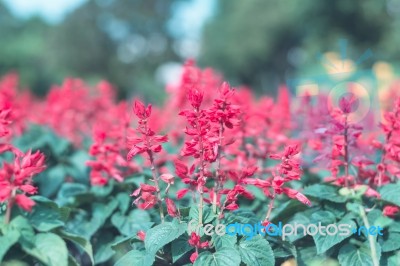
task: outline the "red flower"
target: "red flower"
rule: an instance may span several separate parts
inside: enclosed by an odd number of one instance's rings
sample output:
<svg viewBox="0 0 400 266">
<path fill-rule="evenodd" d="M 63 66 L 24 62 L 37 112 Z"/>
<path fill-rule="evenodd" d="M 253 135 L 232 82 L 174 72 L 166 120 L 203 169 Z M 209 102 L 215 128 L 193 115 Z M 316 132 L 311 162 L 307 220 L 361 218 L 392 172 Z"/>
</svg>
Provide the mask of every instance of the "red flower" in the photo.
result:
<svg viewBox="0 0 400 266">
<path fill-rule="evenodd" d="M 156 196 L 148 192 L 142 192 L 140 197 L 137 198 L 134 202 L 137 206 L 138 208 L 146 210 L 147 209 L 153 208 L 158 202 L 158 200 Z"/>
<path fill-rule="evenodd" d="M 193 264 L 195 262 L 198 256 L 198 252 L 197 251 L 193 253 L 192 253 L 190 257 L 190 260 Z"/>
<path fill-rule="evenodd" d="M 174 176 L 170 174 L 162 174 L 160 177 L 160 179 L 164 181 L 165 183 L 170 184 L 174 184 Z"/>
<path fill-rule="evenodd" d="M 209 242 L 207 241 L 201 242 L 200 236 L 194 232 L 192 232 L 190 237 L 188 241 L 189 245 L 193 246 L 194 247 L 201 248 L 203 249 L 209 247 Z"/>
<path fill-rule="evenodd" d="M 178 190 L 176 194 L 177 198 L 177 199 L 181 199 L 182 198 L 186 195 L 189 190 L 188 188 L 186 188 Z"/>
<path fill-rule="evenodd" d="M 396 206 L 385 206 L 383 210 L 383 215 L 390 217 L 392 217 L 392 218 L 396 216 L 400 211 L 400 207 Z"/>
<path fill-rule="evenodd" d="M 179 216 L 179 213 L 174 202 L 174 201 L 169 198 L 166 198 L 165 200 L 167 208 L 168 213 L 171 217 L 175 217 Z"/>
<path fill-rule="evenodd" d="M 34 201 L 23 194 L 17 194 L 15 197 L 15 201 L 18 206 L 25 210 L 29 212 L 33 209 L 32 208 L 35 204 L 35 202 Z"/>
<path fill-rule="evenodd" d="M 150 117 L 152 108 L 152 107 L 150 103 L 146 108 L 144 105 L 141 101 L 137 100 L 135 100 L 134 104 L 134 108 L 133 110 L 135 114 L 139 119 L 144 120 Z"/>
<path fill-rule="evenodd" d="M 146 236 L 145 232 L 141 230 L 140 229 L 137 233 L 137 237 L 142 241 L 144 241 Z"/>
</svg>

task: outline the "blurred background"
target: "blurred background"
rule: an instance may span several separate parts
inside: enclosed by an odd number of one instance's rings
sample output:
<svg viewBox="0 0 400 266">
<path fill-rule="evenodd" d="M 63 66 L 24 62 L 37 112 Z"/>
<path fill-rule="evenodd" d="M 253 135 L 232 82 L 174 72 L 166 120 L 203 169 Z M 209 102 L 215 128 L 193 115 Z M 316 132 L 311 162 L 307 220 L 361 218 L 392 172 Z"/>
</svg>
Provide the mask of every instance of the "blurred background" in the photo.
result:
<svg viewBox="0 0 400 266">
<path fill-rule="evenodd" d="M 374 55 L 363 63 L 363 67 L 370 68 L 378 61 L 388 61 L 394 64 L 400 59 L 400 0 L 356 0 L 318 1 L 306 0 L 298 1 L 248 0 L 244 1 L 218 0 L 0 0 L 0 75 L 16 70 L 20 74 L 22 85 L 31 89 L 38 95 L 44 95 L 52 84 L 59 83 L 67 76 L 81 77 L 90 83 L 105 78 L 117 87 L 121 98 L 133 95 L 139 95 L 152 102 L 163 101 L 165 84 L 174 81 L 179 73 L 183 62 L 192 57 L 203 67 L 208 66 L 216 68 L 234 85 L 248 85 L 259 93 L 274 94 L 278 86 L 293 76 L 317 73 L 320 66 L 318 55 L 331 50 L 340 51 L 342 56 L 356 60 L 369 48 Z M 338 46 L 338 39 L 347 39 L 346 50 Z"/>
</svg>

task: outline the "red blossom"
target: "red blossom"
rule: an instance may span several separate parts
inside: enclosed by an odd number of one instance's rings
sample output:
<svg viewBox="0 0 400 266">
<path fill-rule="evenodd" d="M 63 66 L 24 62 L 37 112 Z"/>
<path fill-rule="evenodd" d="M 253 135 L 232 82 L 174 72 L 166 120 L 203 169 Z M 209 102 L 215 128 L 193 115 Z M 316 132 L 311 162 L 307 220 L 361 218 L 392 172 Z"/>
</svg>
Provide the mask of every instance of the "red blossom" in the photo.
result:
<svg viewBox="0 0 400 266">
<path fill-rule="evenodd" d="M 142 241 L 144 241 L 146 236 L 146 233 L 144 231 L 140 230 L 137 232 L 137 237 Z"/>
<path fill-rule="evenodd" d="M 396 216 L 400 211 L 400 207 L 396 206 L 392 206 L 388 205 L 390 206 L 385 206 L 383 210 L 383 215 L 390 217 L 392 217 L 392 218 Z"/>
<path fill-rule="evenodd" d="M 179 213 L 173 200 L 169 198 L 165 198 L 166 206 L 167 206 L 167 210 L 168 214 L 172 217 L 176 217 L 179 216 Z"/>
</svg>

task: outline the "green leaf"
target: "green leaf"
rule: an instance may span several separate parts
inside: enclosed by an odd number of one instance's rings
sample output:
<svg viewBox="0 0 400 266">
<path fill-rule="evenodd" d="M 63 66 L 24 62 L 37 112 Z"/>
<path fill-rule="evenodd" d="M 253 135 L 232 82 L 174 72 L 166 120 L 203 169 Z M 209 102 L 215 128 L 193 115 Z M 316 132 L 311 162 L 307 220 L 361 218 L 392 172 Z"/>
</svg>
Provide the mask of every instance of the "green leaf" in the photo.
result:
<svg viewBox="0 0 400 266">
<path fill-rule="evenodd" d="M 97 265 L 101 263 L 104 263 L 111 259 L 111 258 L 115 253 L 116 252 L 112 249 L 111 244 L 113 241 L 113 240 L 108 238 L 104 239 L 103 236 L 99 243 L 96 244 L 96 247 L 94 257 L 95 264 Z"/>
<path fill-rule="evenodd" d="M 20 233 L 16 230 L 10 229 L 12 230 L 7 230 L 3 236 L 0 236 L 0 262 L 4 260 L 3 259 L 4 256 L 11 247 L 16 243 L 17 243 L 20 236 Z"/>
<path fill-rule="evenodd" d="M 396 232 L 400 233 L 400 222 L 396 221 L 397 222 L 393 222 L 389 227 L 389 232 Z"/>
<path fill-rule="evenodd" d="M 246 265 L 251 266 L 275 266 L 275 258 L 272 250 L 267 240 L 260 236 L 256 236 L 249 240 L 245 240 L 243 237 L 238 246 L 240 255 L 242 260 Z"/>
<path fill-rule="evenodd" d="M 381 261 L 381 266 L 399 266 L 400 264 L 400 252 L 398 252 L 390 256 L 382 256 Z"/>
<path fill-rule="evenodd" d="M 27 217 L 32 226 L 39 231 L 43 232 L 47 232 L 53 229 L 64 226 L 65 224 L 63 220 L 65 213 L 66 209 L 60 209 L 57 204 L 43 197 L 37 196 L 31 198 L 35 200 L 36 204 L 33 209 L 32 212 L 27 215 Z"/>
<path fill-rule="evenodd" d="M 319 233 L 313 235 L 313 237 L 317 250 L 317 254 L 322 254 L 335 245 L 341 242 L 352 235 L 352 229 L 356 229 L 356 225 L 353 220 L 344 219 L 337 223 L 335 225 L 338 230 L 335 234 L 333 228 L 328 231 L 332 234 L 330 235 L 326 232 L 327 228 L 324 229 L 326 235 L 325 236 Z M 346 226 L 348 233 L 346 234 L 340 230 L 341 225 L 343 227 L 348 224 L 349 226 L 350 224 L 350 228 Z"/>
<path fill-rule="evenodd" d="M 384 186 L 379 190 L 381 197 L 381 199 L 396 205 L 399 206 L 400 206 L 400 199 L 399 194 L 400 188 L 400 184 L 389 184 Z"/>
<path fill-rule="evenodd" d="M 146 211 L 139 209 L 134 209 L 126 216 L 118 212 L 114 213 L 111 219 L 112 224 L 118 229 L 120 233 L 126 236 L 135 235 L 140 230 L 147 231 L 154 224 L 151 220 L 149 215 Z"/>
<path fill-rule="evenodd" d="M 185 254 L 189 251 L 193 249 L 193 247 L 189 245 L 188 240 L 188 236 L 186 235 L 182 235 L 172 242 L 171 246 L 172 258 L 174 263 Z"/>
<path fill-rule="evenodd" d="M 83 237 L 67 232 L 63 230 L 59 230 L 58 233 L 61 237 L 68 240 L 72 242 L 84 251 L 86 252 L 86 253 L 89 257 L 92 263 L 93 264 L 94 264 L 93 251 L 91 243 Z"/>
<path fill-rule="evenodd" d="M 39 183 L 40 187 L 40 194 L 46 197 L 50 197 L 54 195 L 59 189 L 65 180 L 66 172 L 63 165 L 60 164 L 53 167 L 44 172 L 44 173 L 36 178 L 36 181 Z"/>
<path fill-rule="evenodd" d="M 185 232 L 187 228 L 187 223 L 167 222 L 163 223 L 158 225 L 150 229 L 146 232 L 145 245 L 146 250 L 149 254 L 153 254 L 155 255 L 157 251 L 172 241 L 177 238 Z"/>
<path fill-rule="evenodd" d="M 373 266 L 373 262 L 372 260 L 370 248 L 367 241 L 361 247 L 357 247 L 351 244 L 347 244 L 340 248 L 338 258 L 339 262 L 341 266 Z M 376 243 L 377 253 L 376 255 L 379 262 L 381 254 L 381 249 L 378 243 Z"/>
<path fill-rule="evenodd" d="M 291 224 L 294 228 L 297 224 L 303 224 L 301 225 L 307 226 L 311 221 L 310 219 L 315 211 L 314 209 L 308 209 L 308 210 L 298 213 L 296 213 L 293 217 L 287 224 Z M 296 241 L 306 236 L 302 227 L 298 225 L 297 230 L 297 234 L 292 234 L 287 236 L 287 241 L 288 239 L 291 243 L 292 242 Z"/>
<path fill-rule="evenodd" d="M 74 217 L 67 225 L 69 231 L 74 233 L 78 235 L 84 236 L 86 239 L 90 239 L 96 232 L 105 222 L 108 218 L 114 211 L 117 207 L 118 203 L 114 198 L 106 204 L 96 203 L 92 204 L 92 216 L 89 221 L 88 214 L 84 211 L 82 211 L 76 215 Z"/>
<path fill-rule="evenodd" d="M 69 162 L 73 167 L 76 171 L 76 174 L 80 175 L 78 176 L 73 176 L 79 179 L 84 178 L 87 176 L 88 167 L 87 167 L 85 163 L 81 163 L 90 160 L 90 157 L 86 151 L 82 150 L 77 150 L 73 155 L 69 157 Z"/>
<path fill-rule="evenodd" d="M 247 224 L 257 224 L 259 221 L 259 217 L 256 216 L 253 212 L 244 210 L 239 210 L 227 214 L 226 220 L 227 224 L 230 224 L 238 222 L 238 223 Z"/>
<path fill-rule="evenodd" d="M 298 201 L 288 201 L 284 203 L 279 205 L 272 213 L 271 221 L 276 224 L 280 221 L 284 223 L 291 217 L 294 213 L 309 209 L 309 207 L 303 204 Z"/>
<path fill-rule="evenodd" d="M 224 247 L 235 247 L 235 245 L 237 242 L 237 237 L 236 235 L 230 236 L 232 235 L 225 234 L 221 236 L 217 235 L 218 234 L 213 234 L 212 237 L 212 241 L 217 251 Z"/>
<path fill-rule="evenodd" d="M 388 252 L 398 250 L 400 249 L 400 233 L 393 232 L 389 232 L 389 233 L 384 234 L 383 238 L 380 242 L 382 250 L 382 252 Z"/>
<path fill-rule="evenodd" d="M 141 266 L 145 265 L 144 261 L 146 256 L 144 253 L 137 250 L 131 250 L 118 260 L 114 265 L 115 266 L 119 266 L 134 265 Z"/>
<path fill-rule="evenodd" d="M 20 236 L 19 242 L 28 245 L 33 245 L 33 244 L 35 240 L 35 236 L 34 231 L 32 227 L 26 218 L 21 216 L 16 216 L 10 223 L 10 227 L 8 228 L 13 228 L 19 232 Z"/>
<path fill-rule="evenodd" d="M 200 253 L 194 264 L 194 266 L 206 266 L 204 265 L 211 266 L 239 266 L 241 261 L 241 258 L 239 252 L 234 248 L 225 247 L 214 253 L 207 251 Z"/>
<path fill-rule="evenodd" d="M 216 217 L 216 215 L 212 212 L 211 208 L 207 205 L 203 206 L 203 224 L 206 224 L 212 222 Z M 190 210 L 189 215 L 190 219 L 193 220 L 197 221 L 199 224 L 199 214 L 198 207 L 196 206 L 192 206 Z"/>
<path fill-rule="evenodd" d="M 376 226 L 380 226 L 381 228 L 385 228 L 392 224 L 393 222 L 393 220 L 392 219 L 388 217 L 383 215 L 382 211 L 377 209 L 374 209 L 368 213 L 367 217 L 369 222 L 370 222 L 371 226 L 373 225 Z"/>
<path fill-rule="evenodd" d="M 62 205 L 70 204 L 74 204 L 76 199 L 75 198 L 76 196 L 87 193 L 89 189 L 85 185 L 77 183 L 64 183 L 61 187 L 60 191 L 58 193 L 57 198 L 57 202 L 58 202 Z"/>
<path fill-rule="evenodd" d="M 280 240 L 282 239 L 273 238 L 269 238 L 271 244 L 273 240 L 275 243 L 273 250 L 275 258 L 278 258 L 297 257 L 297 251 L 295 245 L 292 244 L 292 243 L 285 241 Z"/>
<path fill-rule="evenodd" d="M 120 210 L 124 215 L 129 208 L 131 204 L 131 199 L 128 193 L 122 192 L 124 193 L 119 193 L 116 197 L 117 200 L 119 205 L 118 205 Z"/>
<path fill-rule="evenodd" d="M 40 233 L 35 236 L 35 240 L 33 248 L 25 245 L 22 245 L 22 249 L 27 253 L 43 262 L 44 263 L 50 266 L 68 266 L 68 251 L 65 242 L 58 236 L 52 233 Z"/>
<path fill-rule="evenodd" d="M 303 192 L 306 196 L 308 196 L 321 200 L 325 200 L 338 203 L 342 203 L 346 201 L 346 198 L 338 194 L 338 187 L 333 186 L 324 184 L 315 184 L 305 188 Z"/>
</svg>

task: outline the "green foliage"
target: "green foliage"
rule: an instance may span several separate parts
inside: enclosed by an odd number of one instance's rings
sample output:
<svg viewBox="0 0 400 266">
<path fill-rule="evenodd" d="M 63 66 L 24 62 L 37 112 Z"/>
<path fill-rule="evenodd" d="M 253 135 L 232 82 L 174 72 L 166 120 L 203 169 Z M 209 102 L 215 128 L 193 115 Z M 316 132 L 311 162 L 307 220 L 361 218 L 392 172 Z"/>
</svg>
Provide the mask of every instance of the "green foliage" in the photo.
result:
<svg viewBox="0 0 400 266">
<path fill-rule="evenodd" d="M 365 243 L 358 247 L 354 245 L 350 244 L 347 244 L 340 249 L 339 251 L 339 255 L 338 257 L 340 265 L 345 266 L 373 266 L 373 265 L 370 248 L 367 243 Z M 377 251 L 376 256 L 377 254 L 378 262 L 381 255 L 381 250 L 379 245 L 377 245 Z"/>
<path fill-rule="evenodd" d="M 239 266 L 241 261 L 241 258 L 239 253 L 236 249 L 232 248 L 224 247 L 217 251 L 218 252 L 213 253 L 206 251 L 200 254 L 194 264 L 194 266 L 201 266 L 205 265 L 216 266 Z"/>
<path fill-rule="evenodd" d="M 274 266 L 275 262 L 273 252 L 268 242 L 264 239 L 258 236 L 250 240 L 246 240 L 242 239 L 239 243 L 238 248 L 241 258 L 244 263 L 249 266 Z"/>
<path fill-rule="evenodd" d="M 4 265 L 11 264 L 31 265 L 38 263 L 51 266 L 66 265 L 132 265 L 144 266 L 157 265 L 190 265 L 190 256 L 197 250 L 187 242 L 189 238 L 188 222 L 198 226 L 198 206 L 180 207 L 181 219 L 167 216 L 164 224 L 159 220 L 157 210 L 141 210 L 132 205 L 132 199 L 129 195 L 142 183 L 150 177 L 146 174 L 129 177 L 121 183 L 111 182 L 103 187 L 89 186 L 87 180 L 87 168 L 82 166 L 87 157 L 86 153 L 67 143 L 57 148 L 58 137 L 48 130 L 34 126 L 28 133 L 16 141 L 22 147 L 28 147 L 30 142 L 36 143 L 36 147 L 50 152 L 48 167 L 39 180 L 39 189 L 50 190 L 48 198 L 41 196 L 32 196 L 36 204 L 31 213 L 25 213 L 14 209 L 10 224 L 3 224 L 4 206 L 0 206 L 0 258 Z M 300 229 L 297 235 L 289 236 L 284 240 L 279 236 L 255 236 L 250 238 L 242 236 L 218 235 L 207 236 L 200 230 L 201 242 L 209 241 L 209 247 L 202 249 L 198 249 L 199 255 L 194 265 L 279 265 L 289 259 L 297 260 L 298 265 L 372 265 L 369 240 L 365 233 L 353 235 L 352 230 L 364 225 L 361 209 L 367 213 L 366 218 L 370 225 L 383 227 L 383 235 L 375 236 L 376 255 L 382 265 L 398 265 L 400 223 L 397 218 L 390 218 L 383 215 L 382 206 L 389 204 L 398 204 L 396 194 L 399 190 L 398 184 L 382 186 L 380 199 L 367 198 L 362 195 L 364 190 L 341 189 L 333 185 L 312 183 L 320 181 L 315 178 L 306 183 L 302 192 L 313 201 L 311 208 L 294 201 L 288 201 L 280 196 L 276 197 L 277 207 L 273 212 L 271 222 L 275 223 L 308 225 L 349 224 L 351 233 L 344 235 L 307 235 Z M 218 219 L 209 206 L 205 205 L 203 215 L 203 226 L 210 225 L 238 223 L 255 225 L 265 213 L 267 207 L 260 197 L 252 202 L 253 210 L 243 209 L 227 213 L 224 218 Z M 66 176 L 74 173 L 73 182 L 65 182 Z M 137 235 L 140 230 L 146 235 L 143 242 Z M 54 186 L 49 185 L 50 182 L 56 182 Z"/>
</svg>

